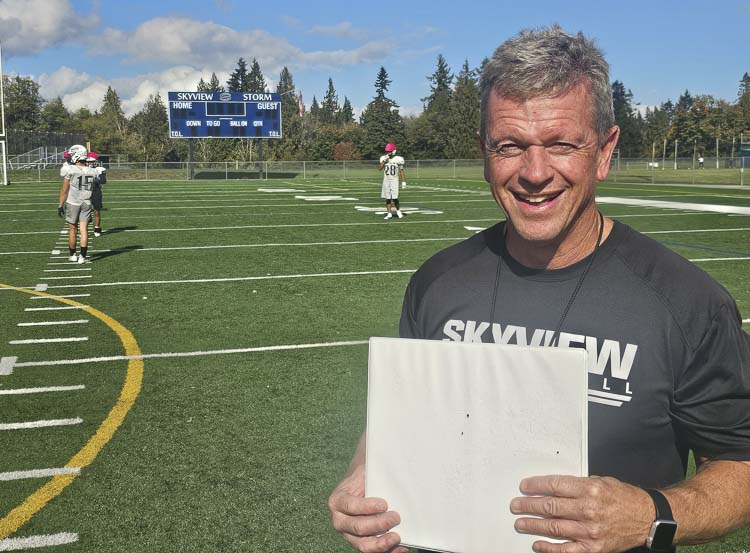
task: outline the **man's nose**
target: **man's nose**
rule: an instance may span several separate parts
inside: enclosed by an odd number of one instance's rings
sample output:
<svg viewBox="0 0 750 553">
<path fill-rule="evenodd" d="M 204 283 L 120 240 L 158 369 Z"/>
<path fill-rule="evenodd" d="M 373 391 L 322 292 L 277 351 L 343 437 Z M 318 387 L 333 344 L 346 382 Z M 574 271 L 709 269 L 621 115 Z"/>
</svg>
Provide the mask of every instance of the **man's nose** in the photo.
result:
<svg viewBox="0 0 750 553">
<path fill-rule="evenodd" d="M 522 155 L 522 166 L 519 175 L 520 179 L 528 185 L 537 186 L 543 186 L 553 179 L 554 175 L 548 154 L 543 146 L 534 145 L 528 147 Z"/>
</svg>

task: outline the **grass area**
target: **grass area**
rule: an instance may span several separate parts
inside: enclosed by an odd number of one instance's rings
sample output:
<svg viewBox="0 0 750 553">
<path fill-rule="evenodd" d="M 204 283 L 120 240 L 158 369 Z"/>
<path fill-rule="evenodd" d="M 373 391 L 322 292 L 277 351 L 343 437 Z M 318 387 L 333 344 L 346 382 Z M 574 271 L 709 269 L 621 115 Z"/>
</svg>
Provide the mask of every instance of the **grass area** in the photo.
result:
<svg viewBox="0 0 750 553">
<path fill-rule="evenodd" d="M 396 335 L 403 291 L 413 270 L 439 250 L 498 220 L 500 213 L 481 179 L 413 179 L 401 202 L 411 213 L 405 220 L 383 221 L 376 173 L 368 180 L 110 182 L 105 189 L 104 236 L 92 240 L 93 263 L 81 267 L 67 263 L 61 221 L 56 217 L 57 183 L 24 183 L 0 189 L 0 283 L 30 288 L 45 282 L 51 295 L 76 295 L 68 301 L 91 305 L 131 331 L 145 356 L 143 385 L 131 410 L 96 459 L 66 489 L 11 535 L 15 537 L 76 533 L 79 541 L 50 548 L 54 552 L 300 551 L 343 552 L 352 550 L 330 527 L 325 500 L 347 466 L 365 419 L 367 337 Z M 0 289 L 0 357 L 18 357 L 12 375 L 0 376 L 0 390 L 62 386 L 54 392 L 0 396 L 0 423 L 81 419 L 74 424 L 24 430 L 0 430 L 0 473 L 64 466 L 87 442 L 117 402 L 129 367 L 120 339 L 106 323 L 79 309 L 25 311 L 45 307 L 75 307 L 21 292 Z M 710 272 L 733 294 L 746 318 L 750 312 L 750 246 L 748 217 L 694 210 L 601 203 L 602 212 L 656 238 Z M 750 207 L 750 191 L 606 182 L 599 187 L 599 196 Z M 28 478 L 0 482 L 0 516 L 5 516 L 50 479 Z M 744 529 L 720 542 L 680 550 L 692 553 L 741 552 L 750 542 L 750 529 Z M 87 341 L 13 344 L 8 341 L 87 337 Z M 86 323 L 17 327 L 26 322 L 57 323 L 83 319 Z M 320 347 L 284 348 L 308 343 Z"/>
</svg>

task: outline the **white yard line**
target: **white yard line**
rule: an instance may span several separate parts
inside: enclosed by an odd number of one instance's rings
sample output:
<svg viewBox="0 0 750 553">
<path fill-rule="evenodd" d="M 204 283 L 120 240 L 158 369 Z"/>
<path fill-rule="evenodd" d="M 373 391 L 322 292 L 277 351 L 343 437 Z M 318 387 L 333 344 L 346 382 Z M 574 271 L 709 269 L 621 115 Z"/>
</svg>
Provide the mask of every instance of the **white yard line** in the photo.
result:
<svg viewBox="0 0 750 553">
<path fill-rule="evenodd" d="M 69 310 L 78 309 L 84 309 L 89 306 L 64 306 L 62 307 L 53 307 L 31 308 L 25 308 L 24 310 L 25 312 L 42 311 Z M 64 286 L 67 287 L 76 287 L 74 286 Z M 62 286 L 57 286 L 60 287 Z"/>
<path fill-rule="evenodd" d="M 223 282 L 232 282 L 287 279 L 319 278 L 326 277 L 355 276 L 361 276 L 385 274 L 413 273 L 417 269 L 405 269 L 402 270 L 362 271 L 329 273 L 307 274 L 271 275 L 262 276 L 234 277 L 203 279 L 168 280 L 152 281 L 131 281 L 109 282 L 90 284 L 64 285 L 50 286 L 49 288 L 60 289 L 74 287 L 103 287 L 120 286 L 143 285 L 168 284 L 204 283 Z"/>
<path fill-rule="evenodd" d="M 78 320 L 71 320 L 53 321 L 35 322 L 21 323 L 17 323 L 17 326 L 21 327 L 38 326 L 46 326 L 63 325 L 80 324 L 84 324 L 89 323 L 89 320 L 83 319 Z"/>
<path fill-rule="evenodd" d="M 93 270 L 90 267 L 86 268 L 80 268 L 58 269 L 47 269 L 42 272 L 68 272 L 85 271 L 89 271 Z"/>
<path fill-rule="evenodd" d="M 55 299 L 66 298 L 89 297 L 92 295 L 89 293 L 83 293 L 81 294 L 60 295 L 48 296 L 33 296 L 29 299 L 34 300 Z"/>
<path fill-rule="evenodd" d="M 0 423 L 0 430 L 14 430 L 31 429 L 64 426 L 68 426 L 80 424 L 84 421 L 80 418 L 73 418 L 71 419 L 59 419 L 45 420 L 11 423 Z"/>
<path fill-rule="evenodd" d="M 633 198 L 605 197 L 596 197 L 597 203 L 604 204 L 629 205 L 634 206 L 663 208 L 670 209 L 691 210 L 701 212 L 708 212 L 728 214 L 732 213 L 746 215 L 750 214 L 750 207 L 742 207 L 727 205 L 720 205 L 680 202 L 675 202 L 656 200 L 644 200 Z"/>
<path fill-rule="evenodd" d="M 13 340 L 9 341 L 8 344 L 13 345 L 26 345 L 30 344 L 51 343 L 79 342 L 84 341 L 88 341 L 89 337 L 68 337 L 64 338 L 49 338 L 35 339 Z"/>
<path fill-rule="evenodd" d="M 0 472 L 0 481 L 9 481 L 25 479 L 42 478 L 46 478 L 58 475 L 77 474 L 81 472 L 79 467 L 61 468 L 35 469 L 23 471 Z"/>
<path fill-rule="evenodd" d="M 69 275 L 65 276 L 55 277 L 49 276 L 45 276 L 39 277 L 45 280 L 51 280 L 82 279 L 86 279 L 93 278 L 93 275 Z"/>
<path fill-rule="evenodd" d="M 21 538 L 7 538 L 0 540 L 0 551 L 15 551 L 38 548 L 50 547 L 74 543 L 80 539 L 78 533 L 62 533 L 47 535 L 40 535 Z"/>
<path fill-rule="evenodd" d="M 57 386 L 45 387 L 27 388 L 5 389 L 0 389 L 0 395 L 25 395 L 39 393 L 46 393 L 70 391 L 84 390 L 86 385 L 74 385 L 72 386 Z"/>
<path fill-rule="evenodd" d="M 266 346 L 204 351 L 160 353 L 154 354 L 145 354 L 137 356 L 114 356 L 63 360 L 41 361 L 17 363 L 16 367 L 33 367 L 63 365 L 95 363 L 136 359 L 171 358 L 180 357 L 189 357 L 219 355 L 273 351 L 278 351 L 354 346 L 369 344 L 367 340 L 359 340 L 357 341 L 347 341 L 320 343 Z"/>
</svg>

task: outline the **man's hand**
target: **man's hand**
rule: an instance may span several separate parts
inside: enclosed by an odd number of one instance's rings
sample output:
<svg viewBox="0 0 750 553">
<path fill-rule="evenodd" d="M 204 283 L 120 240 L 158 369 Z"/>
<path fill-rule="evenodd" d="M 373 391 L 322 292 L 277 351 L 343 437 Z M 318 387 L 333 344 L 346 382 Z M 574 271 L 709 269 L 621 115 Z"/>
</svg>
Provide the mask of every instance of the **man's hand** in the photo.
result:
<svg viewBox="0 0 750 553">
<path fill-rule="evenodd" d="M 65 214 L 65 211 L 63 206 L 59 206 L 57 209 L 58 216 L 61 218 L 63 218 Z"/>
<path fill-rule="evenodd" d="M 406 183 L 404 180 L 401 184 L 401 188 L 405 190 L 406 188 Z"/>
<path fill-rule="evenodd" d="M 385 500 L 378 498 L 364 498 L 365 467 L 361 464 L 335 488 L 328 500 L 328 506 L 331 513 L 334 528 L 361 553 L 406 553 L 409 549 L 399 546 L 400 537 L 397 533 L 388 531 L 400 523 L 400 517 L 397 512 L 387 510 L 388 506 Z"/>
<path fill-rule="evenodd" d="M 384 164 L 386 162 L 390 159 L 390 156 L 386 154 L 386 155 L 381 156 L 379 160 L 380 164 Z"/>
<path fill-rule="evenodd" d="M 511 511 L 515 514 L 544 518 L 519 517 L 515 523 L 515 529 L 520 532 L 570 541 L 564 543 L 553 543 L 545 541 L 536 541 L 532 548 L 539 553 L 585 553 L 594 551 L 604 553 L 620 552 L 644 545 L 656 513 L 652 501 L 647 493 L 641 489 L 608 477 L 541 476 L 524 479 L 519 489 L 527 496 L 514 498 L 511 503 Z"/>
</svg>

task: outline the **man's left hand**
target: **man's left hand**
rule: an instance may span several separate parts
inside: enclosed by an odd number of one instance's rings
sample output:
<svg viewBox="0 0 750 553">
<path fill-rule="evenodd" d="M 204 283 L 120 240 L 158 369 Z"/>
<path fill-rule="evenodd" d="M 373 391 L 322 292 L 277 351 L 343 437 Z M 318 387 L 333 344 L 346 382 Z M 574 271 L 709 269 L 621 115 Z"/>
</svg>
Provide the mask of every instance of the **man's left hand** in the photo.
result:
<svg viewBox="0 0 750 553">
<path fill-rule="evenodd" d="M 539 553 L 557 553 L 620 552 L 644 545 L 655 516 L 653 504 L 649 495 L 640 488 L 629 485 L 611 477 L 578 477 L 554 475 L 526 478 L 521 482 L 520 489 L 527 496 L 514 498 L 511 503 L 511 511 L 516 514 L 543 518 L 519 517 L 515 523 L 515 529 L 523 533 L 549 537 L 569 541 L 565 543 L 553 543 L 545 541 L 536 541 L 532 548 Z"/>
<path fill-rule="evenodd" d="M 57 211 L 60 218 L 63 218 L 65 214 L 65 212 L 64 207 L 60 206 L 59 206 Z"/>
</svg>

